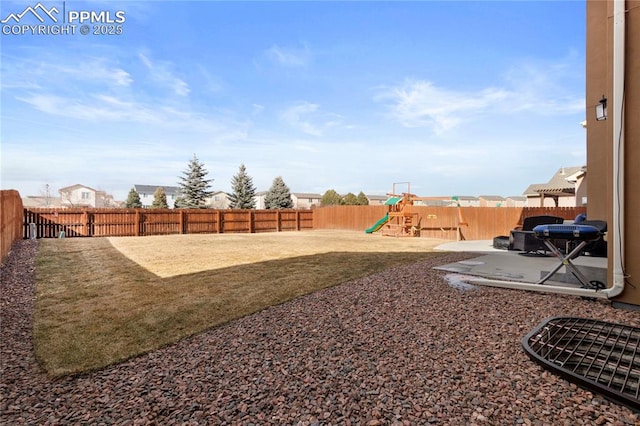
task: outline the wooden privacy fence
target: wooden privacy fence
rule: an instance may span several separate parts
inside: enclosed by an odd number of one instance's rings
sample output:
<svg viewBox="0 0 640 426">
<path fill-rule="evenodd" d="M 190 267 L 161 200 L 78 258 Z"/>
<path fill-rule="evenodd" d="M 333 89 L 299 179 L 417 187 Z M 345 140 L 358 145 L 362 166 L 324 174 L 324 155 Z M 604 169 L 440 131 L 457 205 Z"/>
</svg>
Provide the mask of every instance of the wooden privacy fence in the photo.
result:
<svg viewBox="0 0 640 426">
<path fill-rule="evenodd" d="M 54 209 L 34 208 L 24 209 L 22 236 L 29 239 L 32 231 L 37 238 L 52 238 L 61 236 L 62 231 L 66 237 L 133 236 L 204 233 L 249 233 L 317 229 L 337 229 L 363 231 L 370 227 L 386 214 L 388 208 L 384 206 L 330 206 L 309 210 L 222 210 L 200 209 L 189 210 L 149 209 Z M 440 207 L 412 206 L 412 212 L 418 213 L 420 236 L 425 237 L 447 239 L 485 240 L 504 235 L 509 235 L 509 231 L 521 224 L 526 216 L 553 215 L 573 220 L 579 213 L 586 213 L 586 207 L 543 208 L 487 207 Z M 3 227 L 3 242 L 5 234 Z"/>
<path fill-rule="evenodd" d="M 22 237 L 23 211 L 23 206 L 20 195 L 17 190 L 0 190 L 0 261 L 3 261 L 10 251 L 14 242 Z"/>
<path fill-rule="evenodd" d="M 524 218 L 532 216 L 545 215 L 559 216 L 565 219 L 573 219 L 580 213 L 586 213 L 586 207 L 561 207 L 557 208 L 547 207 L 524 208 L 508 207 L 443 207 L 419 206 L 413 205 L 411 211 L 418 214 L 421 237 L 439 238 L 453 240 L 461 239 L 472 240 L 484 240 L 491 239 L 497 236 L 508 236 L 510 231 L 523 223 Z M 363 231 L 370 227 L 385 215 L 388 210 L 387 206 L 330 206 L 314 209 L 314 229 L 343 229 Z"/>
<path fill-rule="evenodd" d="M 36 238 L 75 237 L 140 236 L 174 234 L 212 233 L 248 233 L 301 230 L 313 228 L 313 212 L 309 210 L 252 210 L 168 209 L 61 209 L 30 208 L 24 209 L 23 224 L 23 236 L 28 239 L 33 233 Z"/>
</svg>

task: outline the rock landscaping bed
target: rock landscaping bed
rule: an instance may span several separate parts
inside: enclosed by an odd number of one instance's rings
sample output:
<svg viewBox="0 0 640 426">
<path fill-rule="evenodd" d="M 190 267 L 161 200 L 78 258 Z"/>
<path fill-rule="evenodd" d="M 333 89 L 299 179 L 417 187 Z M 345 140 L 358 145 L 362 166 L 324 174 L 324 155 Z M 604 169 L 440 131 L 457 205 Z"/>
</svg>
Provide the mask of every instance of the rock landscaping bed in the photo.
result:
<svg viewBox="0 0 640 426">
<path fill-rule="evenodd" d="M 2 269 L 0 309 L 0 424 L 163 424 L 375 425 L 434 424 L 634 425 L 640 421 L 637 414 L 539 368 L 522 350 L 520 339 L 546 317 L 562 315 L 580 316 L 640 326 L 639 313 L 613 309 L 608 302 L 492 288 L 453 287 L 433 266 L 462 260 L 467 254 L 453 253 L 346 283 L 253 314 L 158 350 L 101 370 L 74 377 L 51 380 L 39 368 L 33 356 L 31 332 L 34 297 L 34 263 L 38 241 L 18 241 Z"/>
</svg>

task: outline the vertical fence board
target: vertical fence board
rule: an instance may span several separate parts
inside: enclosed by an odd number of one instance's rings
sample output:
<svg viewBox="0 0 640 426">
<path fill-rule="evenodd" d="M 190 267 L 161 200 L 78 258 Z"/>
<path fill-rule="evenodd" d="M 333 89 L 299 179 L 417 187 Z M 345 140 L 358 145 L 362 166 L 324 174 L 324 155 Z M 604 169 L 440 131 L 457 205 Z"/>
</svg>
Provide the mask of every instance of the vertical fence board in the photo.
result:
<svg viewBox="0 0 640 426">
<path fill-rule="evenodd" d="M 54 238 L 62 236 L 69 237 L 77 237 L 86 235 L 85 210 L 77 209 L 57 209 L 27 209 L 24 216 L 24 229 L 23 234 L 25 238 L 29 238 L 29 230 L 31 222 L 35 225 L 37 238 Z"/>
<path fill-rule="evenodd" d="M 255 210 L 253 217 L 253 225 L 255 233 L 264 232 L 272 232 L 277 230 L 277 224 L 275 228 L 274 228 L 277 218 L 277 210 Z"/>
<path fill-rule="evenodd" d="M 111 236 L 135 236 L 140 233 L 137 231 L 138 221 L 138 214 L 136 211 L 127 209 L 112 209 L 109 214 L 100 214 L 96 212 L 92 213 L 91 218 L 90 235 L 98 237 Z"/>
<path fill-rule="evenodd" d="M 180 228 L 180 211 L 164 209 L 151 209 L 142 211 L 142 235 L 160 235 L 177 234 L 181 233 Z"/>
<path fill-rule="evenodd" d="M 196 233 L 218 233 L 219 223 L 218 223 L 220 216 L 218 211 L 213 211 L 204 209 L 202 210 L 193 210 L 183 211 L 184 221 L 186 222 L 186 226 L 183 232 L 189 234 Z"/>
<path fill-rule="evenodd" d="M 24 215 L 22 201 L 19 193 L 15 190 L 0 190 L 0 262 L 3 262 L 10 251 L 12 246 L 15 241 L 23 237 L 23 221 Z"/>
<path fill-rule="evenodd" d="M 251 222 L 250 224 L 251 216 L 251 211 L 247 210 L 226 210 L 222 211 L 223 219 L 223 233 L 249 233 L 251 229 Z"/>
</svg>

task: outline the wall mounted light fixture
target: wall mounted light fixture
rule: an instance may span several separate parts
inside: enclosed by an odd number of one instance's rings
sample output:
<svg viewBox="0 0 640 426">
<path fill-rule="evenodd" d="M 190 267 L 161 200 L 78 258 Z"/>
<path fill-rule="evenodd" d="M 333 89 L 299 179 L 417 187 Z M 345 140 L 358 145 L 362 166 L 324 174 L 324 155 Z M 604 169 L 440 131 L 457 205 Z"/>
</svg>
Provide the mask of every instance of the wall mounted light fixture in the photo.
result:
<svg viewBox="0 0 640 426">
<path fill-rule="evenodd" d="M 595 106 L 596 120 L 598 121 L 602 121 L 607 119 L 607 98 L 603 95 L 601 99 L 597 105 Z"/>
</svg>

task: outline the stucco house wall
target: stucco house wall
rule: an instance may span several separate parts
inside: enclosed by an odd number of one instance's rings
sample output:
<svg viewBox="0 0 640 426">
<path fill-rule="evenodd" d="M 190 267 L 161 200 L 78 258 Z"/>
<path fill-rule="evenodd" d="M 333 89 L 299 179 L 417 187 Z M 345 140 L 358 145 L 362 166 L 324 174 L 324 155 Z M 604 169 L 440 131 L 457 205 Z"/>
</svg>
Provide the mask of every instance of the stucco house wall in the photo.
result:
<svg viewBox="0 0 640 426">
<path fill-rule="evenodd" d="M 606 219 L 608 226 L 608 287 L 613 281 L 614 262 L 611 249 L 617 243 L 622 248 L 624 272 L 628 277 L 624 292 L 614 300 L 624 305 L 640 306 L 640 251 L 640 221 L 636 220 L 640 206 L 640 167 L 636 167 L 640 162 L 640 108 L 640 0 L 624 0 L 625 41 L 624 50 L 624 103 L 622 109 L 615 107 L 621 103 L 614 96 L 614 44 L 614 0 L 588 0 L 586 6 L 587 18 L 586 63 L 587 163 L 589 181 L 586 193 L 588 198 L 587 211 L 588 219 Z M 623 182 L 622 197 L 621 209 L 623 222 L 619 229 L 614 228 L 614 199 L 618 182 Z M 595 108 L 603 95 L 607 98 L 607 120 L 595 121 Z M 621 139 L 620 133 L 614 131 L 613 124 L 615 115 L 624 123 Z M 620 179 L 614 176 L 614 160 L 624 168 Z M 619 158 L 613 158 L 614 144 L 622 147 L 623 155 Z"/>
</svg>

